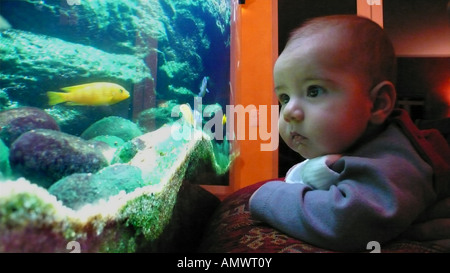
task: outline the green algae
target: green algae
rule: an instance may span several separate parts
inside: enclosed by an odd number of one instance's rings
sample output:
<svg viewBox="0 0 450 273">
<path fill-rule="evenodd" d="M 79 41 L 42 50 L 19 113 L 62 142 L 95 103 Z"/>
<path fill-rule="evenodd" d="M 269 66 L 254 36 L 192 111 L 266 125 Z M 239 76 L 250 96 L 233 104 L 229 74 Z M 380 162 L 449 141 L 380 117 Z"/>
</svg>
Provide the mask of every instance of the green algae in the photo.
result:
<svg viewBox="0 0 450 273">
<path fill-rule="evenodd" d="M 91 139 L 100 136 L 113 136 L 121 138 L 124 141 L 128 141 L 143 134 L 136 124 L 129 120 L 121 117 L 115 116 L 108 116 L 96 122 L 91 125 L 82 133 L 80 137 L 87 139 Z"/>
<path fill-rule="evenodd" d="M 57 234 L 64 241 L 69 241 L 75 239 L 80 236 L 75 225 L 65 221 L 60 221 L 65 217 L 61 215 L 60 205 L 52 195 L 45 198 L 41 195 L 45 190 L 33 184 L 27 184 L 27 180 L 21 179 L 13 183 L 17 183 L 17 189 L 13 189 L 9 188 L 11 191 L 9 196 L 1 196 L 0 201 L 0 230 L 2 234 L 7 234 L 7 231 L 24 231 L 22 235 L 25 241 L 31 226 L 34 230 L 46 230 L 50 229 L 53 233 Z M 5 250 L 0 243 L 0 252 L 6 251 Z M 66 209 L 65 213 L 70 217 L 70 211 Z M 7 191 L 6 184 L 2 185 L 4 191 Z M 24 184 L 29 189 L 24 191 Z M 1 243 L 6 238 L 2 238 Z"/>
<path fill-rule="evenodd" d="M 12 173 L 11 168 L 9 162 L 9 149 L 0 138 L 0 179 L 4 178 L 8 178 L 11 174 Z"/>
</svg>

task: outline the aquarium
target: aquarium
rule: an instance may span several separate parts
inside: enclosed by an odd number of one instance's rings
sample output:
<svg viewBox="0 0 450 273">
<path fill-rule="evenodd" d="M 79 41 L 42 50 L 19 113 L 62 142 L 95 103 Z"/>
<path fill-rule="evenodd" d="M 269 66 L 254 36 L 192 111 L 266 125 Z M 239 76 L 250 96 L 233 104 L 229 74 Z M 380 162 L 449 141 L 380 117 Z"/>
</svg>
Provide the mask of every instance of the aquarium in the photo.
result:
<svg viewBox="0 0 450 273">
<path fill-rule="evenodd" d="M 233 132 L 227 129 L 226 108 L 233 96 L 230 55 L 232 15 L 237 0 L 198 0 L 0 0 L 0 225 L 1 231 L 0 252 L 14 250 L 14 242 L 24 241 L 23 229 L 49 235 L 56 241 L 61 240 L 59 247 L 44 249 L 60 251 L 67 249 L 63 242 L 79 243 L 89 237 L 105 234 L 97 243 L 91 241 L 90 251 L 132 251 L 139 247 L 136 237 L 125 228 L 132 226 L 137 233 L 149 240 L 158 237 L 169 220 L 181 182 L 188 181 L 193 184 L 228 186 L 228 170 L 240 153 L 234 146 Z M 123 240 L 117 240 L 117 234 L 126 234 Z"/>
</svg>

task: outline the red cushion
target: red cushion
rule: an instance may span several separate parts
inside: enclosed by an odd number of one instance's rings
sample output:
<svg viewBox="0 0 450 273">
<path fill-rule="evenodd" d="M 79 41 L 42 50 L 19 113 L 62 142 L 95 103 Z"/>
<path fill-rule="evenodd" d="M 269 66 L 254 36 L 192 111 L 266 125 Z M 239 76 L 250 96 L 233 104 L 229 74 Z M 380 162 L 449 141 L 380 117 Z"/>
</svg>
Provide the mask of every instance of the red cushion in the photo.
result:
<svg viewBox="0 0 450 273">
<path fill-rule="evenodd" d="M 336 252 L 329 250 L 320 248 L 288 236 L 264 223 L 251 218 L 249 211 L 248 201 L 254 191 L 267 181 L 263 181 L 244 188 L 237 191 L 223 200 L 212 216 L 202 240 L 199 252 L 232 253 L 305 253 L 328 252 Z M 440 252 L 442 251 L 418 242 L 408 241 L 396 241 L 391 243 L 381 246 L 381 252 L 409 252 L 411 253 Z"/>
</svg>

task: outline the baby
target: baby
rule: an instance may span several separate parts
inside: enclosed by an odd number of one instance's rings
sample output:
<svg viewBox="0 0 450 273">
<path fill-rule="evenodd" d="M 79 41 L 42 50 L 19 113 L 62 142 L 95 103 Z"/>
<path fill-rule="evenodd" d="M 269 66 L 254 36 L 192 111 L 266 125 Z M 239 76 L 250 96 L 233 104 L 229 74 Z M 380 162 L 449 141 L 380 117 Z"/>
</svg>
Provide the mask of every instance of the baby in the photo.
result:
<svg viewBox="0 0 450 273">
<path fill-rule="evenodd" d="M 279 124 L 280 135 L 287 145 L 308 160 L 291 168 L 287 175 L 286 182 L 276 181 L 265 183 L 250 197 L 250 211 L 253 218 L 263 221 L 292 236 L 323 248 L 345 251 L 364 250 L 370 241 L 386 242 L 400 235 L 431 205 L 448 193 L 448 167 L 435 150 L 420 146 L 424 138 L 403 110 L 394 110 L 396 98 L 395 80 L 396 60 L 393 46 L 381 28 L 369 19 L 351 15 L 337 15 L 313 19 L 293 32 L 285 48 L 277 60 L 274 69 L 275 92 L 281 105 Z M 441 152 L 445 155 L 450 149 L 446 145 Z M 436 165 L 440 165 L 438 174 L 435 170 Z"/>
</svg>

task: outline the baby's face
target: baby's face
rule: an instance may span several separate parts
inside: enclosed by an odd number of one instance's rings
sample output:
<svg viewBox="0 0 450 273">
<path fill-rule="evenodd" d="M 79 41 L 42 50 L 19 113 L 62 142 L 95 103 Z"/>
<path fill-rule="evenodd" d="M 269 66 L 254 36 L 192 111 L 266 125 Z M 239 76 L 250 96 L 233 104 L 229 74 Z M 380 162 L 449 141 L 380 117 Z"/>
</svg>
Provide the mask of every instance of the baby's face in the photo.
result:
<svg viewBox="0 0 450 273">
<path fill-rule="evenodd" d="M 290 148 L 296 151 L 304 158 L 311 158 L 327 154 L 342 153 L 358 140 L 366 130 L 370 117 L 372 105 L 369 95 L 369 87 L 359 71 L 350 64 L 352 53 L 345 41 L 338 43 L 330 38 L 334 33 L 328 33 L 294 41 L 280 56 L 276 62 L 274 69 L 275 92 L 281 104 L 281 111 L 279 121 L 279 131 L 282 138 Z"/>
</svg>

